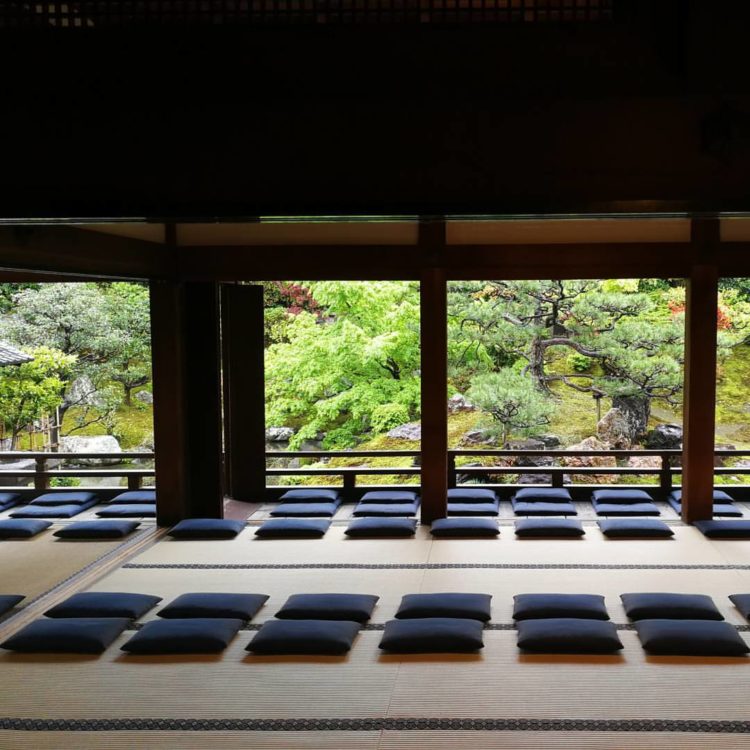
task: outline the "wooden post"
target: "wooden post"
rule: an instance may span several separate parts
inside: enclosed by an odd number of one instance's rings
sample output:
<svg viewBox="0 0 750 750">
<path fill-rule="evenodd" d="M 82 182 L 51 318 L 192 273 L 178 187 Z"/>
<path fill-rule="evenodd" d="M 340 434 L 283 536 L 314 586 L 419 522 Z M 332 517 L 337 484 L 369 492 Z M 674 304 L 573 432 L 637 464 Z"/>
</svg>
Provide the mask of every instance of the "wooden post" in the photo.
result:
<svg viewBox="0 0 750 750">
<path fill-rule="evenodd" d="M 421 517 L 422 523 L 430 523 L 434 520 L 446 516 L 448 483 L 447 426 L 447 286 L 445 269 L 437 265 L 422 270 L 420 285 L 421 375 Z M 428 249 L 435 249 L 435 261 L 439 260 L 439 249 L 445 245 L 445 222 L 420 224 L 420 244 Z"/>
<path fill-rule="evenodd" d="M 715 423 L 718 284 L 718 271 L 713 254 L 719 243 L 719 220 L 693 220 L 691 238 L 695 246 L 695 260 L 687 286 L 685 326 L 685 372 L 682 473 L 682 518 L 686 522 L 713 518 L 714 439 Z"/>
<path fill-rule="evenodd" d="M 221 290 L 224 414 L 224 438 L 227 486 L 227 494 L 236 500 L 261 502 L 265 493 L 265 432 L 263 290 L 261 285 L 222 285 Z"/>
</svg>

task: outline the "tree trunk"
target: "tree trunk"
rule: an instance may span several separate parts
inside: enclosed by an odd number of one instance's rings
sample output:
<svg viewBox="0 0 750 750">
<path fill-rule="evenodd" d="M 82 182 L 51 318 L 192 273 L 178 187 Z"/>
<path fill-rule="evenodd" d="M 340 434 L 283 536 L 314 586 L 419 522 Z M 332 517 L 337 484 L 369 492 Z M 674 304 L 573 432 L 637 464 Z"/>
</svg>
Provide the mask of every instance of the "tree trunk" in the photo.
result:
<svg viewBox="0 0 750 750">
<path fill-rule="evenodd" d="M 130 386 L 123 384 L 124 392 L 124 405 L 129 407 L 132 406 L 132 402 L 131 393 L 135 386 Z"/>
<path fill-rule="evenodd" d="M 646 432 L 650 413 L 651 401 L 648 397 L 642 396 L 618 396 L 613 398 L 612 402 L 612 406 L 622 411 L 626 418 L 629 426 L 629 438 L 631 442 L 636 442 L 641 440 Z"/>
<path fill-rule="evenodd" d="M 536 387 L 545 393 L 549 392 L 545 376 L 545 366 L 544 362 L 545 348 L 542 340 L 538 338 L 534 338 L 531 343 L 529 358 L 529 371 Z"/>
</svg>

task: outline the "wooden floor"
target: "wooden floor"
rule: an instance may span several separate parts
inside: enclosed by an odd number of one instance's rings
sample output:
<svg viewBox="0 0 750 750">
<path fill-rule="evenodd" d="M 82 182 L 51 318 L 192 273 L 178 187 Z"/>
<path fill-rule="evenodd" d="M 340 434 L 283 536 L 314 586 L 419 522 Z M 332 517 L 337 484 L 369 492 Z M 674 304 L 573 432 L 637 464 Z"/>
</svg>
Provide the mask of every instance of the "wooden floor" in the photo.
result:
<svg viewBox="0 0 750 750">
<path fill-rule="evenodd" d="M 517 540 L 508 519 L 497 540 L 433 540 L 422 527 L 414 540 L 348 540 L 344 535 L 345 521 L 336 521 L 322 540 L 262 541 L 253 538 L 253 527 L 264 514 L 262 508 L 252 515 L 248 528 L 232 542 L 179 542 L 154 538 L 97 580 L 85 579 L 82 586 L 90 590 L 148 592 L 169 599 L 188 591 L 247 591 L 269 594 L 269 602 L 221 656 L 173 657 L 132 657 L 118 649 L 133 633 L 127 632 L 101 657 L 0 654 L 0 748 L 10 748 L 520 748 L 750 748 L 750 658 L 647 657 L 626 618 L 618 594 L 630 591 L 673 591 L 711 594 L 722 613 L 750 641 L 749 627 L 727 598 L 732 593 L 750 593 L 750 541 L 712 541 L 673 518 L 674 540 L 608 541 L 591 520 L 583 520 L 588 534 L 581 540 Z M 258 624 L 271 617 L 290 593 L 318 591 L 363 592 L 381 596 L 371 621 L 346 657 L 255 657 L 244 650 Z M 378 651 L 382 625 L 393 616 L 403 593 L 473 590 L 493 594 L 492 622 L 485 632 L 485 649 L 476 655 L 387 656 Z M 517 651 L 511 617 L 513 594 L 548 591 L 602 594 L 626 648 L 617 656 L 531 656 Z M 33 548 L 19 543 L 12 546 L 20 556 Z"/>
</svg>

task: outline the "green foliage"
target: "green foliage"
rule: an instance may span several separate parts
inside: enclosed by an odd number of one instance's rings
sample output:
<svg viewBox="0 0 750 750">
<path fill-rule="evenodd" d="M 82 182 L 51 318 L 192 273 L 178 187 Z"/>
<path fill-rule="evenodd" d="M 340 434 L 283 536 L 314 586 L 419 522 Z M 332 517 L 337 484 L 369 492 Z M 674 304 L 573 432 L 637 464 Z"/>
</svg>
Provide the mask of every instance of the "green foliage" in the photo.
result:
<svg viewBox="0 0 750 750">
<path fill-rule="evenodd" d="M 567 361 L 568 367 L 573 371 L 579 373 L 585 373 L 590 371 L 593 363 L 592 359 L 581 354 L 575 352 L 567 357 Z"/>
<path fill-rule="evenodd" d="M 53 488 L 76 487 L 81 485 L 81 479 L 76 477 L 54 477 L 49 481 L 49 486 Z"/>
<path fill-rule="evenodd" d="M 14 299 L 17 294 L 25 289 L 35 289 L 39 288 L 39 284 L 35 283 L 0 283 L 0 314 L 10 311 L 14 304 Z"/>
</svg>

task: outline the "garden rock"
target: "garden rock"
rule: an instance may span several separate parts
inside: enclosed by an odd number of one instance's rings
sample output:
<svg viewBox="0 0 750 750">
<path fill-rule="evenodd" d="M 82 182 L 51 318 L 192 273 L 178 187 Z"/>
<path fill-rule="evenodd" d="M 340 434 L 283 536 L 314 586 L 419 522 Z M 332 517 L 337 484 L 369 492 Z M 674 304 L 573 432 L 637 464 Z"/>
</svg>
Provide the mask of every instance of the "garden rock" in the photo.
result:
<svg viewBox="0 0 750 750">
<path fill-rule="evenodd" d="M 535 436 L 537 440 L 541 441 L 546 448 L 550 449 L 559 448 L 562 444 L 561 437 L 551 433 L 538 436 Z"/>
<path fill-rule="evenodd" d="M 400 439 L 404 440 L 417 441 L 421 440 L 421 423 L 417 422 L 413 422 L 397 426 L 388 432 L 387 436 L 394 439 Z"/>
<path fill-rule="evenodd" d="M 619 408 L 612 408 L 604 415 L 597 425 L 597 436 L 604 443 L 613 448 L 620 449 L 628 449 L 631 445 L 631 426 L 625 414 Z"/>
<path fill-rule="evenodd" d="M 714 459 L 714 467 L 720 467 L 725 466 L 727 461 L 732 461 L 734 457 L 723 457 L 715 454 Z M 721 443 L 714 446 L 715 451 L 722 450 L 736 450 L 736 446 L 732 444 L 725 444 Z"/>
<path fill-rule="evenodd" d="M 631 468 L 652 469 L 661 469 L 661 458 L 658 456 L 632 456 L 627 461 L 627 467 Z"/>
<path fill-rule="evenodd" d="M 265 432 L 265 438 L 267 442 L 287 442 L 294 436 L 294 429 L 287 427 L 268 427 Z"/>
<path fill-rule="evenodd" d="M 149 405 L 153 404 L 153 395 L 150 391 L 142 390 L 135 393 L 135 398 L 142 403 Z"/>
<path fill-rule="evenodd" d="M 469 445 L 486 444 L 490 445 L 494 443 L 494 439 L 492 433 L 488 430 L 477 429 L 466 432 L 462 435 L 459 442 L 463 445 Z"/>
<path fill-rule="evenodd" d="M 61 438 L 60 445 L 60 453 L 121 453 L 122 449 L 117 439 L 109 434 L 100 436 L 69 436 Z M 117 457 L 111 458 L 102 458 L 80 459 L 75 462 L 83 466 L 98 466 L 115 465 L 121 463 L 121 459 Z"/>
<path fill-rule="evenodd" d="M 448 399 L 448 412 L 452 414 L 462 412 L 475 411 L 475 407 L 471 402 L 467 400 L 465 396 L 457 393 Z"/>
<path fill-rule="evenodd" d="M 616 460 L 614 456 L 569 456 L 562 459 L 564 465 L 572 468 L 579 467 L 616 467 Z M 602 484 L 617 483 L 617 475 L 601 475 L 589 474 L 577 475 L 572 472 L 571 477 L 572 481 L 590 484 Z M 591 436 L 574 445 L 569 446 L 567 450 L 576 451 L 607 450 L 608 446 L 595 437 Z"/>
<path fill-rule="evenodd" d="M 651 449 L 678 449 L 682 447 L 683 434 L 683 430 L 681 426 L 677 424 L 660 424 L 646 434 L 645 447 Z"/>
</svg>

